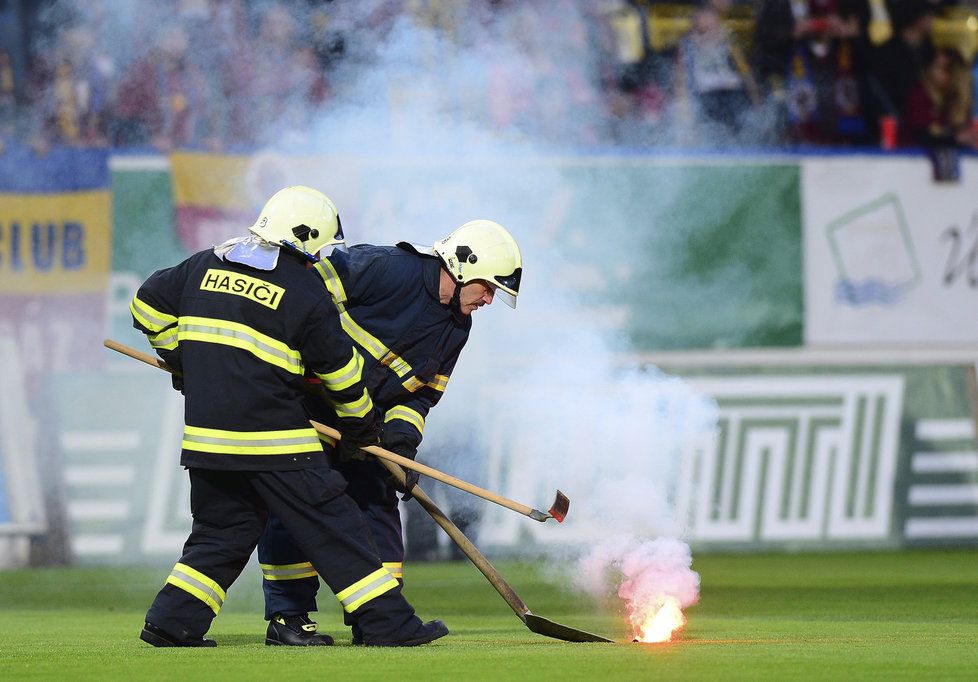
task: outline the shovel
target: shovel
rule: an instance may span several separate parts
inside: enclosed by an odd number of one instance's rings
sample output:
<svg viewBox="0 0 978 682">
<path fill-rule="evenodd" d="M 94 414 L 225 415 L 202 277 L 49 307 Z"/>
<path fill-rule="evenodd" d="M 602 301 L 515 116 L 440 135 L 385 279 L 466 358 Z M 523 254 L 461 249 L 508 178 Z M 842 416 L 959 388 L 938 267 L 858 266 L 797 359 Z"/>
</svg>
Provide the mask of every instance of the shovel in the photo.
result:
<svg viewBox="0 0 978 682">
<path fill-rule="evenodd" d="M 417 501 L 458 546 L 466 556 L 480 571 L 530 631 L 547 637 L 570 642 L 597 642 L 614 643 L 615 640 L 557 623 L 541 616 L 532 613 L 529 608 L 498 571 L 462 532 L 435 504 L 421 489 L 417 484 L 412 488 L 412 494 Z M 381 463 L 397 480 L 403 486 L 406 480 L 404 472 L 396 465 L 381 458 Z"/>
</svg>

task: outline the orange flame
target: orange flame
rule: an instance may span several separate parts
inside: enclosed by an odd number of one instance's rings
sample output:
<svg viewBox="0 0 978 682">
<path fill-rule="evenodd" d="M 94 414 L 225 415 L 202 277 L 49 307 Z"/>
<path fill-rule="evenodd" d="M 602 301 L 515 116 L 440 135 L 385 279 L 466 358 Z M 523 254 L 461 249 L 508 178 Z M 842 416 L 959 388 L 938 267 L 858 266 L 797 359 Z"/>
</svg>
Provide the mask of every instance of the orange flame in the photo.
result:
<svg viewBox="0 0 978 682">
<path fill-rule="evenodd" d="M 637 641 L 647 643 L 671 641 L 674 633 L 679 631 L 686 623 L 686 619 L 682 611 L 679 601 L 672 597 L 667 596 L 661 604 L 655 603 L 646 604 L 644 608 L 637 608 L 629 615 L 635 632 L 634 636 Z"/>
</svg>

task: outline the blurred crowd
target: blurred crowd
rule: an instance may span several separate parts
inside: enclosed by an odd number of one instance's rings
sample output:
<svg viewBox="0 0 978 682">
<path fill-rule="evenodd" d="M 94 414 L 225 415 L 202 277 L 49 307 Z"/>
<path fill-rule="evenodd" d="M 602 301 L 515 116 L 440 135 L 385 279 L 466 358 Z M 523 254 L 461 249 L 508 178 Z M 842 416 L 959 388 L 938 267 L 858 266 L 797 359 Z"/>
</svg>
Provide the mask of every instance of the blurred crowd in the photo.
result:
<svg viewBox="0 0 978 682">
<path fill-rule="evenodd" d="M 389 125 L 397 126 L 398 113 L 422 105 L 450 120 L 478 125 L 513 139 L 527 138 L 568 149 L 621 145 L 633 148 L 734 146 L 776 148 L 816 145 L 896 148 L 940 144 L 974 148 L 978 139 L 972 71 L 978 19 L 968 5 L 944 0 L 704 0 L 698 4 L 636 0 L 191 0 L 0 0 L 0 144 L 26 144 L 38 155 L 57 145 L 150 149 L 246 150 L 321 131 L 321 122 L 337 107 L 370 100 L 390 111 Z M 936 21 L 946 22 L 944 34 L 934 33 Z"/>
</svg>

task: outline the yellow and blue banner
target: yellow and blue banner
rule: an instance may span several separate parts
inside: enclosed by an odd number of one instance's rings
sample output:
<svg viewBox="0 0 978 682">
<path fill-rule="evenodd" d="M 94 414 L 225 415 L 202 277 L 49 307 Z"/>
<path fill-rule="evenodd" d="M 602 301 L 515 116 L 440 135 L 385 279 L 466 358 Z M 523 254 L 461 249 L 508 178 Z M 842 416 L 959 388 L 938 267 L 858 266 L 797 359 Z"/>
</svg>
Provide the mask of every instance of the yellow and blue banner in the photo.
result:
<svg viewBox="0 0 978 682">
<path fill-rule="evenodd" d="M 31 367 L 52 371 L 74 368 L 102 356 L 96 351 L 102 331 L 112 254 L 112 202 L 109 182 L 107 150 L 58 147 L 41 156 L 22 146 L 13 146 L 0 156 L 0 321 L 24 349 L 30 348 Z"/>
<path fill-rule="evenodd" d="M 82 150 L 59 148 L 40 158 L 25 150 L 10 150 L 9 154 L 0 155 L 0 296 L 103 293 L 107 287 L 111 252 L 111 197 L 108 185 L 107 154 L 105 150 Z"/>
</svg>

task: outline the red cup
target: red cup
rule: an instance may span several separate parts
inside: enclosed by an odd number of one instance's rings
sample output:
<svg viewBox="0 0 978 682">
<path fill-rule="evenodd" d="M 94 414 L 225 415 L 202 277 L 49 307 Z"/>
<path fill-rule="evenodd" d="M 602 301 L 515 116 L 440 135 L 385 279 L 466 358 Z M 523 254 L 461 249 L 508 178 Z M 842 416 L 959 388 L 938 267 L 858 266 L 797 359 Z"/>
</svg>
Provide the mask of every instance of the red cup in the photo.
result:
<svg viewBox="0 0 978 682">
<path fill-rule="evenodd" d="M 812 31 L 818 33 L 827 33 L 829 26 L 829 21 L 827 17 L 818 17 L 810 19 L 810 26 Z"/>
<path fill-rule="evenodd" d="M 892 150 L 896 148 L 897 144 L 897 120 L 895 116 L 891 115 L 881 116 L 879 121 L 881 141 L 881 147 L 885 150 Z"/>
</svg>

